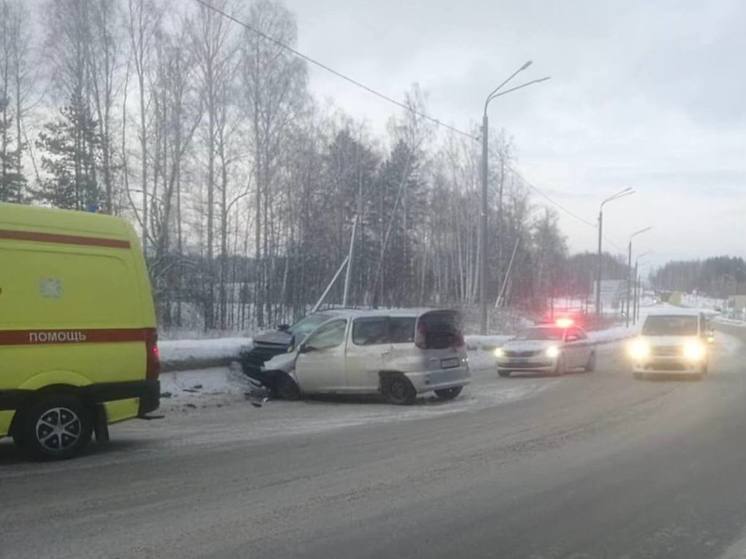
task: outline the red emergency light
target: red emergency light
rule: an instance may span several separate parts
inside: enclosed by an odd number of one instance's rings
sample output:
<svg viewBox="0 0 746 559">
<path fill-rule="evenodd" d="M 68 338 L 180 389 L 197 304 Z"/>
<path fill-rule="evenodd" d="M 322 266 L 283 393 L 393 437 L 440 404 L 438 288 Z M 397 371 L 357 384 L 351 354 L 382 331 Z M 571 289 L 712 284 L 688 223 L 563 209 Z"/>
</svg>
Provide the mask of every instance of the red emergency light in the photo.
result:
<svg viewBox="0 0 746 559">
<path fill-rule="evenodd" d="M 575 322 L 572 318 L 567 317 L 563 317 L 561 318 L 557 318 L 555 321 L 555 325 L 559 328 L 566 329 L 571 327 L 574 326 Z"/>
</svg>

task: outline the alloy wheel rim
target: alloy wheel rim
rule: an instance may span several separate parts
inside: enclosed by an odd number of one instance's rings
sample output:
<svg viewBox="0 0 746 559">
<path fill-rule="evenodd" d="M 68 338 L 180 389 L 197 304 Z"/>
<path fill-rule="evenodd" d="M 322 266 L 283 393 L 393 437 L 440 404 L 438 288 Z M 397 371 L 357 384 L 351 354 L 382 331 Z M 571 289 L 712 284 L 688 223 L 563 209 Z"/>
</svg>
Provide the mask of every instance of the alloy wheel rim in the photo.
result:
<svg viewBox="0 0 746 559">
<path fill-rule="evenodd" d="M 77 413 L 69 408 L 63 407 L 54 407 L 44 412 L 36 423 L 35 434 L 40 446 L 46 451 L 52 453 L 61 453 L 73 447 L 80 439 L 82 431 L 82 422 Z"/>
</svg>

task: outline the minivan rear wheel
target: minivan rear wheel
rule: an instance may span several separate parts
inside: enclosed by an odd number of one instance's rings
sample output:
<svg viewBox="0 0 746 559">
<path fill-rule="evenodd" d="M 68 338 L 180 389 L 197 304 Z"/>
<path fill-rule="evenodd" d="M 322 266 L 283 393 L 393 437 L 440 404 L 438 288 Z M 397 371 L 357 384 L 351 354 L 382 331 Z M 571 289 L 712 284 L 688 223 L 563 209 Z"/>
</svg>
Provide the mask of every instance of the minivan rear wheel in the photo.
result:
<svg viewBox="0 0 746 559">
<path fill-rule="evenodd" d="M 462 391 L 463 387 L 461 385 L 456 387 L 448 388 L 434 391 L 437 397 L 442 400 L 450 400 L 454 399 L 459 396 Z"/>
<path fill-rule="evenodd" d="M 387 401 L 395 405 L 410 405 L 414 403 L 416 399 L 416 391 L 410 381 L 403 375 L 397 374 L 384 377 L 382 384 L 382 392 Z"/>
<path fill-rule="evenodd" d="M 15 444 L 32 458 L 40 460 L 68 459 L 73 457 L 83 450 L 91 440 L 93 421 L 91 411 L 78 398 L 68 395 L 50 395 L 41 399 L 22 411 L 21 420 L 14 435 Z"/>
</svg>

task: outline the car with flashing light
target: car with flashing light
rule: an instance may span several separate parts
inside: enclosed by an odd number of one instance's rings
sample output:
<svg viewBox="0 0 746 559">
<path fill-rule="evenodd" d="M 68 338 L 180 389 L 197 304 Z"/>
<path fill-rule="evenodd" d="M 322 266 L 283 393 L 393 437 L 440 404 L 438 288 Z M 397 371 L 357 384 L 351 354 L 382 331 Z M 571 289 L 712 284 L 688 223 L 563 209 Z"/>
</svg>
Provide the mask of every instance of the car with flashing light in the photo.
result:
<svg viewBox="0 0 746 559">
<path fill-rule="evenodd" d="M 380 394 L 390 403 L 400 405 L 413 404 L 419 395 L 432 392 L 441 400 L 455 399 L 471 380 L 462 328 L 462 319 L 459 312 L 446 309 L 396 309 L 391 310 L 337 310 L 313 330 L 305 339 L 283 354 L 279 354 L 264 363 L 261 370 L 264 385 L 274 387 L 275 394 L 283 399 L 295 400 L 310 394 Z"/>
<path fill-rule="evenodd" d="M 527 328 L 495 350 L 498 374 L 502 377 L 509 377 L 514 373 L 534 373 L 556 375 L 561 375 L 567 372 L 582 370 L 588 372 L 595 370 L 596 360 L 595 347 L 590 341 L 586 332 L 573 321 L 568 319 L 560 319 L 551 323 L 535 325 Z"/>
<path fill-rule="evenodd" d="M 664 314 L 652 314 L 646 317 L 640 334 L 628 344 L 628 354 L 632 362 L 634 375 L 638 378 L 661 373 L 686 375 L 703 377 L 709 370 L 710 347 L 714 340 L 706 315 L 700 312 L 683 310 Z"/>
</svg>

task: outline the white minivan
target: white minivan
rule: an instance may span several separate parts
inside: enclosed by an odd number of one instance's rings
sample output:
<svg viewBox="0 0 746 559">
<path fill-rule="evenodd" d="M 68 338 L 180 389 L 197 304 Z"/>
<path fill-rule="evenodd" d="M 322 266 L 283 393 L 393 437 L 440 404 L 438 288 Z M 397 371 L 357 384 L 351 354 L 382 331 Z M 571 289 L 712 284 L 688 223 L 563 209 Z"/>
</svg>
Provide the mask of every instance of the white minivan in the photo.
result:
<svg viewBox="0 0 746 559">
<path fill-rule="evenodd" d="M 440 399 L 449 400 L 457 397 L 471 379 L 462 331 L 461 316 L 457 311 L 441 309 L 402 309 L 398 310 L 337 310 L 331 318 L 321 324 L 297 347 L 266 362 L 263 367 L 264 376 L 274 387 L 274 393 L 285 399 L 296 399 L 305 394 L 381 394 L 390 402 L 396 404 L 413 404 L 418 395 L 433 391 Z"/>
<path fill-rule="evenodd" d="M 706 315 L 695 310 L 679 309 L 662 313 L 649 315 L 645 320 L 640 335 L 629 343 L 628 353 L 632 361 L 634 375 L 639 378 L 647 375 L 660 373 L 688 375 L 700 377 L 708 373 L 710 346 L 713 339 Z"/>
</svg>

